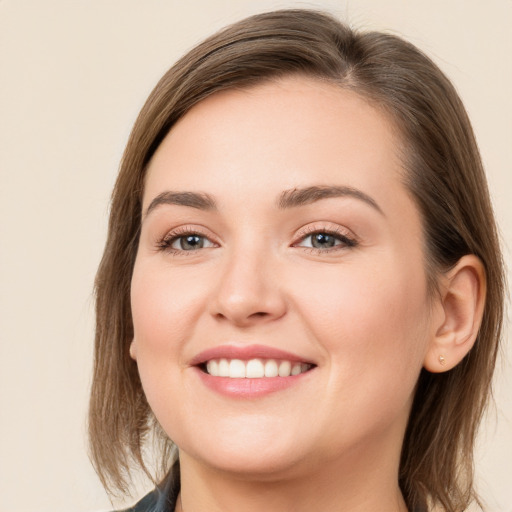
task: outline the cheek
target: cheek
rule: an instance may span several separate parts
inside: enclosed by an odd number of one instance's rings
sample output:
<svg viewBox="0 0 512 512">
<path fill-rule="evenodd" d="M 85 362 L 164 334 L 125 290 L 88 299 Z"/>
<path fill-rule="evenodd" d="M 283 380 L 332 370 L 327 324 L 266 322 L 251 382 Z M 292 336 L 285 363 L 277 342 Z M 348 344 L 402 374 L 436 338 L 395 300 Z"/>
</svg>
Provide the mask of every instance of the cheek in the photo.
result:
<svg viewBox="0 0 512 512">
<path fill-rule="evenodd" d="M 148 351 L 160 353 L 165 352 L 168 357 L 172 356 L 190 336 L 198 317 L 198 305 L 204 298 L 204 284 L 199 280 L 191 280 L 188 274 L 186 278 L 178 271 L 170 272 L 150 262 L 141 261 L 136 263 L 131 286 L 131 301 L 135 342 L 139 353 Z"/>
<path fill-rule="evenodd" d="M 131 303 L 134 328 L 134 338 L 133 345 L 142 385 L 147 399 L 152 410 L 172 439 L 177 433 L 172 429 L 182 423 L 176 421 L 180 409 L 169 405 L 180 403 L 183 393 L 182 371 L 186 366 L 183 355 L 183 347 L 193 334 L 197 319 L 198 300 L 204 293 L 204 288 L 196 281 L 180 279 L 179 272 L 170 273 L 166 266 L 154 261 L 142 258 L 135 263 L 131 286 Z"/>
<path fill-rule="evenodd" d="M 428 339 L 428 301 L 423 270 L 406 264 L 396 265 L 391 258 L 388 263 L 381 261 L 377 264 L 354 265 L 323 276 L 310 273 L 304 278 L 302 289 L 309 290 L 309 299 L 302 308 L 310 329 L 321 343 L 329 361 L 336 369 L 335 374 L 346 378 L 343 384 L 356 387 L 363 377 L 370 381 L 395 387 L 400 385 L 400 379 L 409 381 L 413 387 L 421 368 Z"/>
</svg>

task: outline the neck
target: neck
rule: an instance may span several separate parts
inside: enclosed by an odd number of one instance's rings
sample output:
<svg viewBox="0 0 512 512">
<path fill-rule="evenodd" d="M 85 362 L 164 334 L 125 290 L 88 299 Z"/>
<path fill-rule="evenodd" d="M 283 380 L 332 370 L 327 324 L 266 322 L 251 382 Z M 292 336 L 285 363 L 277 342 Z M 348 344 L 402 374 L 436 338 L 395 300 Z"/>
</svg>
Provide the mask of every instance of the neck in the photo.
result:
<svg viewBox="0 0 512 512">
<path fill-rule="evenodd" d="M 326 512 L 408 512 L 398 485 L 398 459 L 365 457 L 359 453 L 342 461 L 337 460 L 332 463 L 311 470 L 311 464 L 303 471 L 287 471 L 277 475 L 263 477 L 255 475 L 241 475 L 207 467 L 182 452 L 180 458 L 182 487 L 175 512 L 198 512 L 206 510 L 212 512 L 305 512 L 321 510 Z M 392 461 L 385 464 L 377 464 L 378 460 Z"/>
</svg>

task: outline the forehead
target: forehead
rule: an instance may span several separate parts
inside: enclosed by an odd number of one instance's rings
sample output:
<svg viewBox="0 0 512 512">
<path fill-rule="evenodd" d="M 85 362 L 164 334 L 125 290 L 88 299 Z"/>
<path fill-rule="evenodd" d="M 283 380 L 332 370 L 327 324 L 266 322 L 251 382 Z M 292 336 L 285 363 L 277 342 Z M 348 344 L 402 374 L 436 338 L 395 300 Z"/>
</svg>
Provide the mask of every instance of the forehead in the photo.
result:
<svg viewBox="0 0 512 512">
<path fill-rule="evenodd" d="M 243 189 L 249 186 L 256 190 L 286 189 L 306 185 L 312 181 L 332 181 L 372 191 L 382 189 L 383 183 L 392 179 L 398 182 L 402 168 L 398 150 L 400 143 L 395 126 L 383 111 L 370 104 L 358 94 L 330 82 L 304 77 L 287 77 L 240 90 L 230 90 L 217 93 L 197 104 L 173 127 L 153 156 L 148 169 L 144 202 L 160 192 L 162 187 L 181 189 L 209 189 L 212 193 L 221 192 L 228 177 L 232 186 Z"/>
</svg>

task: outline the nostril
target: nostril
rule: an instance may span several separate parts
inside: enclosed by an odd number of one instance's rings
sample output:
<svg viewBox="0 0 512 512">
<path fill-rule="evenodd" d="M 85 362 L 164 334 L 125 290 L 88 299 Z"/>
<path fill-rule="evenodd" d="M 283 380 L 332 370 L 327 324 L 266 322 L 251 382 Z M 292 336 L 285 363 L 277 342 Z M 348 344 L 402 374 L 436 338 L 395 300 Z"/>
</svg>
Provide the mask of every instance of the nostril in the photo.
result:
<svg viewBox="0 0 512 512">
<path fill-rule="evenodd" d="M 209 309 L 213 317 L 218 321 L 228 321 L 241 326 L 247 326 L 254 322 L 257 323 L 264 322 L 282 317 L 286 310 L 286 304 L 279 291 L 274 291 L 266 293 L 262 290 L 251 291 L 249 286 L 244 286 L 240 291 L 241 285 L 239 282 L 237 289 L 233 290 L 229 288 L 228 284 L 224 283 L 225 287 L 213 296 Z"/>
</svg>

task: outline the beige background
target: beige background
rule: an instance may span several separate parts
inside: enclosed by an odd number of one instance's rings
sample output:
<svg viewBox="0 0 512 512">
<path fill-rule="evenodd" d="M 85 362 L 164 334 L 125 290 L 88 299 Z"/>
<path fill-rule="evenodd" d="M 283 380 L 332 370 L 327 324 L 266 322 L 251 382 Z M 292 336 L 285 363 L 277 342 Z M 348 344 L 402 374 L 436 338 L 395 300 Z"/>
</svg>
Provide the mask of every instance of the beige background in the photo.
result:
<svg viewBox="0 0 512 512">
<path fill-rule="evenodd" d="M 93 326 L 91 288 L 106 232 L 108 199 L 122 150 L 135 116 L 156 81 L 178 56 L 216 29 L 245 15 L 282 6 L 323 6 L 358 27 L 386 29 L 404 35 L 431 55 L 454 81 L 470 113 L 482 151 L 510 266 L 512 231 L 512 98 L 512 0 L 382 0 L 291 2 L 266 0 L 81 0 L 0 0 L 0 316 L 0 509 L 7 511 L 29 512 L 100 511 L 110 507 L 86 455 L 85 420 L 91 365 Z M 478 484 L 492 512 L 512 512 L 512 372 L 509 334 L 496 383 L 496 405 L 486 423 L 477 455 Z"/>
</svg>

